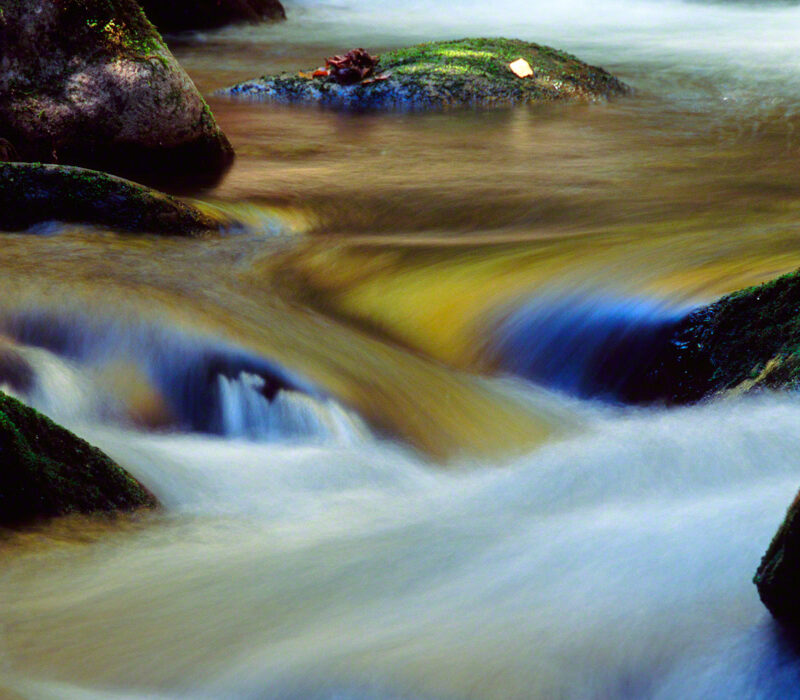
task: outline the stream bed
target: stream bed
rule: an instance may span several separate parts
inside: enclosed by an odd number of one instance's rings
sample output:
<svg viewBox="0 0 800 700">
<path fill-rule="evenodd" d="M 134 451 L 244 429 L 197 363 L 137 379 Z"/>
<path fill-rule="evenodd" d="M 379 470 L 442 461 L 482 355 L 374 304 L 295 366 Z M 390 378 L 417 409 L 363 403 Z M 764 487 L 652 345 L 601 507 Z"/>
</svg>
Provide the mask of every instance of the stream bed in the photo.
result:
<svg viewBox="0 0 800 700">
<path fill-rule="evenodd" d="M 800 403 L 793 394 L 726 398 L 682 408 L 624 406 L 616 392 L 630 363 L 645 362 L 652 338 L 694 306 L 800 267 L 800 60 L 798 4 L 635 0 L 494 2 L 287 1 L 287 22 L 168 37 L 172 49 L 204 94 L 238 156 L 225 180 L 196 198 L 245 221 L 245 231 L 214 238 L 181 241 L 56 224 L 4 238 L 0 253 L 0 351 L 10 343 L 35 370 L 31 385 L 14 392 L 108 453 L 156 494 L 164 510 L 114 521 L 72 517 L 0 541 L 0 697 L 35 699 L 499 700 L 541 698 L 785 698 L 797 695 L 800 660 L 761 604 L 751 578 L 800 483 Z M 356 45 L 377 53 L 421 40 L 500 34 L 555 46 L 607 69 L 634 88 L 633 95 L 606 102 L 421 113 L 355 113 L 224 99 L 213 91 L 265 73 L 312 68 Z"/>
</svg>

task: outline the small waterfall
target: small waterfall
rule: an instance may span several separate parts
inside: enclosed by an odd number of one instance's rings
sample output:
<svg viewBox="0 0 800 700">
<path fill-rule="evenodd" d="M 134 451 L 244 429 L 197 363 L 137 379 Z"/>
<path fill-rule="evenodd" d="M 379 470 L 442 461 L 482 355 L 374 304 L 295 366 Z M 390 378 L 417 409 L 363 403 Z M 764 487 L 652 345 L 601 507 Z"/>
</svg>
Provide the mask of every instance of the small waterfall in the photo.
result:
<svg viewBox="0 0 800 700">
<path fill-rule="evenodd" d="M 640 403 L 658 399 L 658 391 L 645 380 L 647 374 L 668 352 L 671 337 L 691 309 L 670 308 L 654 300 L 616 297 L 600 294 L 593 296 L 586 294 L 563 297 L 544 296 L 520 305 L 505 316 L 496 326 L 489 351 L 501 369 L 581 398 L 594 398 L 616 402 Z"/>
<path fill-rule="evenodd" d="M 243 438 L 259 441 L 273 441 L 290 438 L 297 439 L 333 441 L 339 443 L 352 443 L 356 437 L 364 437 L 368 431 L 361 420 L 330 399 L 322 400 L 294 391 L 279 390 L 270 401 L 264 396 L 265 378 L 242 371 L 236 379 L 218 374 L 219 390 L 219 402 L 223 433 L 226 437 Z"/>
<path fill-rule="evenodd" d="M 56 318 L 33 312 L 0 321 L 0 327 L 11 341 L 0 357 L 0 387 L 67 425 L 93 423 L 132 424 L 257 441 L 329 441 L 344 444 L 362 441 L 370 432 L 362 420 L 309 383 L 271 361 L 214 338 L 200 336 L 148 324 L 102 323 L 82 317 Z"/>
</svg>

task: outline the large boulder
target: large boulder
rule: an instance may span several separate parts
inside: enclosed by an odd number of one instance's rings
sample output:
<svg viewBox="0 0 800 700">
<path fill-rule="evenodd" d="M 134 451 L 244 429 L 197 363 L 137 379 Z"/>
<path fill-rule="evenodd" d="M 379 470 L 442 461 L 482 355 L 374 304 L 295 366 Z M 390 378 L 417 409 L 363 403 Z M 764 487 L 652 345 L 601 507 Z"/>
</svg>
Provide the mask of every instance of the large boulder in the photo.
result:
<svg viewBox="0 0 800 700">
<path fill-rule="evenodd" d="M 1 0 L 0 5 L 0 135 L 10 140 L 23 160 L 63 163 L 91 167 L 143 180 L 173 182 L 177 177 L 204 183 L 216 180 L 232 161 L 232 149 L 188 75 L 181 68 L 135 0 Z"/>
<path fill-rule="evenodd" d="M 156 500 L 150 492 L 103 453 L 33 409 L 0 392 L 0 526 L 14 526 L 42 518 L 74 513 L 110 512 L 156 506 Z"/>
<path fill-rule="evenodd" d="M 216 231 L 233 225 L 229 220 L 208 214 L 173 197 L 112 175 L 76 167 L 31 163 L 0 163 L 0 230 L 19 231 L 41 222 L 54 221 L 93 224 L 124 231 L 187 236 Z"/>
<path fill-rule="evenodd" d="M 463 106 L 495 106 L 569 99 L 593 100 L 626 93 L 629 88 L 601 68 L 591 66 L 568 54 L 549 47 L 517 40 L 499 38 L 487 39 L 478 38 L 429 43 L 382 54 L 374 74 L 355 84 L 340 84 L 333 77 L 307 72 L 264 77 L 242 83 L 222 91 L 221 94 L 290 103 L 316 103 L 330 106 L 360 109 L 398 109 L 421 110 Z M 522 58 L 532 70 L 532 75 L 520 77 L 509 67 Z"/>
<path fill-rule="evenodd" d="M 207 29 L 238 22 L 258 22 L 266 20 L 283 20 L 286 16 L 285 11 L 279 0 L 171 0 L 167 3 L 163 0 L 140 0 L 148 17 L 161 32 L 173 32 L 192 29 Z"/>
</svg>

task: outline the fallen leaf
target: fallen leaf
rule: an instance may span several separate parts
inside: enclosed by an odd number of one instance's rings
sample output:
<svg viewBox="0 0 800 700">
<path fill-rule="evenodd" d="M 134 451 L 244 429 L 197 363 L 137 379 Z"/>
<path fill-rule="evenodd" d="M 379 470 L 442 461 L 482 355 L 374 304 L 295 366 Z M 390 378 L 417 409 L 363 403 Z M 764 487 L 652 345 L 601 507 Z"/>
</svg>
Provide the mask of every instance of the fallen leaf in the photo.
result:
<svg viewBox="0 0 800 700">
<path fill-rule="evenodd" d="M 524 78 L 533 76 L 533 71 L 529 63 L 525 59 L 521 58 L 509 64 L 509 68 L 518 78 Z"/>
<path fill-rule="evenodd" d="M 362 85 L 367 85 L 376 82 L 388 80 L 392 73 L 384 73 L 367 79 L 366 79 L 361 82 Z"/>
<path fill-rule="evenodd" d="M 301 71 L 297 73 L 299 77 L 305 79 L 312 79 L 314 76 L 313 72 L 305 72 Z"/>
<path fill-rule="evenodd" d="M 378 63 L 378 59 L 372 56 L 362 48 L 349 50 L 345 55 L 336 55 L 326 59 L 326 66 L 329 70 L 330 75 L 338 84 L 347 85 L 358 83 L 372 75 Z"/>
</svg>

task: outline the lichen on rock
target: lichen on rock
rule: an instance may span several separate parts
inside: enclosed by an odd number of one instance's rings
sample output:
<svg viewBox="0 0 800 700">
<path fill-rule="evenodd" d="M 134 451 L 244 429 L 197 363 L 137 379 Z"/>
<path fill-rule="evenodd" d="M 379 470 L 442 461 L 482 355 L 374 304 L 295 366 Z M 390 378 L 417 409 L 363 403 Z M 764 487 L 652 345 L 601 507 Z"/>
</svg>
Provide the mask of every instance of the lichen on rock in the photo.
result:
<svg viewBox="0 0 800 700">
<path fill-rule="evenodd" d="M 43 415 L 6 394 L 0 393 L 0 502 L 0 526 L 20 525 L 37 519 L 74 513 L 113 512 L 157 505 L 155 496 L 102 452 Z"/>
<path fill-rule="evenodd" d="M 195 235 L 231 226 L 232 222 L 203 212 L 171 196 L 108 174 L 76 167 L 33 163 L 0 163 L 0 230 L 19 231 L 38 223 L 52 220 L 66 222 L 94 224 L 125 231 L 174 235 Z"/>
<path fill-rule="evenodd" d="M 214 181 L 232 161 L 232 149 L 188 75 L 183 71 L 135 0 L 2 0 L 0 18 L 0 133 L 14 144 L 22 160 L 54 162 L 92 167 L 147 181 L 180 177 Z"/>
<path fill-rule="evenodd" d="M 428 43 L 383 54 L 377 71 L 388 79 L 344 86 L 326 77 L 311 77 L 308 73 L 268 76 L 242 83 L 222 91 L 221 94 L 288 103 L 312 103 L 335 107 L 362 109 L 398 109 L 421 110 L 465 106 L 497 106 L 568 99 L 593 100 L 626 93 L 630 89 L 604 70 L 584 63 L 575 57 L 552 48 L 518 40 L 497 38 L 479 38 Z M 521 57 L 533 67 L 534 76 L 519 79 L 508 66 Z"/>
</svg>

